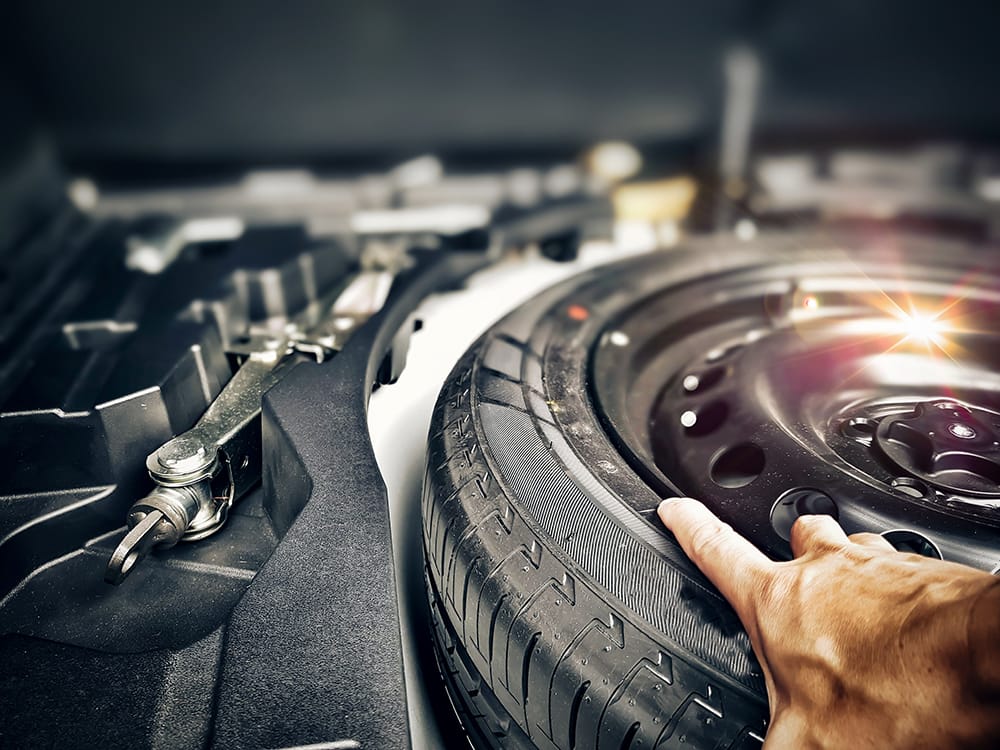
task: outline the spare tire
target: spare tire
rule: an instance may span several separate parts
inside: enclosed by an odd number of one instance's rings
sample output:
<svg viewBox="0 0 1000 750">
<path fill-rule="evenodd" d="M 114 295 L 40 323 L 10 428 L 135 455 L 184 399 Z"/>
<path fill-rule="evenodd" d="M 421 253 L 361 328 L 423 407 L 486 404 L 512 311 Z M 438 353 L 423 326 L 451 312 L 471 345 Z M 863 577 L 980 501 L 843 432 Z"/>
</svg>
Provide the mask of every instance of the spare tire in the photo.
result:
<svg viewBox="0 0 1000 750">
<path fill-rule="evenodd" d="M 527 748 L 753 748 L 763 744 L 768 708 L 761 670 L 736 615 L 655 518 L 660 497 L 679 494 L 698 496 L 775 559 L 790 557 L 786 532 L 797 513 L 831 512 L 848 532 L 904 530 L 903 546 L 992 570 L 1000 557 L 996 444 L 969 458 L 976 480 L 963 487 L 922 464 L 922 473 L 905 461 L 906 446 L 879 436 L 879 425 L 911 419 L 939 404 L 991 433 L 1000 432 L 1000 350 L 995 341 L 1000 300 L 996 261 L 981 247 L 916 238 L 839 238 L 783 234 L 750 244 L 712 238 L 594 270 L 542 294 L 489 329 L 456 365 L 441 393 L 432 418 L 423 504 L 423 534 L 436 652 L 453 703 L 475 746 Z M 963 328 L 943 334 L 921 310 L 953 312 L 960 287 Z M 958 341 L 963 347 L 962 368 L 935 350 Z M 915 308 L 906 313 L 890 302 L 905 297 Z"/>
</svg>

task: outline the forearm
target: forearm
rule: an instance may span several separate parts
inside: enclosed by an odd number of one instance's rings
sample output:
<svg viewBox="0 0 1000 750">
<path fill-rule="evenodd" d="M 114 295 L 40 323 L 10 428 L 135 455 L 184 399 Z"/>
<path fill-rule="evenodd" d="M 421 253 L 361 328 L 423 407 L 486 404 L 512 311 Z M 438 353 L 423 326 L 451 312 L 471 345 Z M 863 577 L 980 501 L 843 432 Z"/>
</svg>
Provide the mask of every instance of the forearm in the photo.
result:
<svg viewBox="0 0 1000 750">
<path fill-rule="evenodd" d="M 971 688 L 975 700 L 981 701 L 991 708 L 1000 724 L 1000 578 L 995 577 L 976 596 L 969 611 L 968 634 L 968 650 L 970 661 L 969 669 L 972 680 Z"/>
<path fill-rule="evenodd" d="M 901 747 L 1000 748 L 1000 578 L 970 572 L 967 577 L 940 588 L 942 592 L 952 587 L 952 595 L 939 602 L 931 601 L 923 635 L 912 633 L 914 647 L 903 661 L 911 666 L 911 679 L 916 680 L 901 698 L 906 702 L 895 712 L 903 717 L 907 705 L 920 708 L 902 725 L 905 741 L 897 744 Z"/>
</svg>

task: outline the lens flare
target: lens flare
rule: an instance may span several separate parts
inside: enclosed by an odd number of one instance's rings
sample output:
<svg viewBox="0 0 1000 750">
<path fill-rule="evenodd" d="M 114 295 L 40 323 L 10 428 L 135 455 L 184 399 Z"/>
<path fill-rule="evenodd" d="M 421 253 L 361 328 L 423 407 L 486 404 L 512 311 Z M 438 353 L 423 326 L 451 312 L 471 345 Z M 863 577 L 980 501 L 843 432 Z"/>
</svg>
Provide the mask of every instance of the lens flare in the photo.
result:
<svg viewBox="0 0 1000 750">
<path fill-rule="evenodd" d="M 946 343 L 944 336 L 946 325 L 935 316 L 914 311 L 910 313 L 904 313 L 898 317 L 901 327 L 901 332 L 906 338 L 925 345 L 929 348 L 933 345 L 943 349 Z"/>
</svg>

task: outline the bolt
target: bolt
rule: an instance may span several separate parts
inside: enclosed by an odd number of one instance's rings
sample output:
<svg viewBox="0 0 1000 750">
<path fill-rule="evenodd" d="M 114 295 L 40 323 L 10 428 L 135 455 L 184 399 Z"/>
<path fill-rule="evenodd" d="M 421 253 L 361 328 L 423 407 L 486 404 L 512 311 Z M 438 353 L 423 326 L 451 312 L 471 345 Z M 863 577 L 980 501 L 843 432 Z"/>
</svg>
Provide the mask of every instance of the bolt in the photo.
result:
<svg viewBox="0 0 1000 750">
<path fill-rule="evenodd" d="M 208 451 L 202 442 L 195 438 L 182 435 L 164 444 L 157 452 L 157 460 L 162 466 L 181 473 L 197 470 L 205 465 L 209 459 Z"/>
<path fill-rule="evenodd" d="M 187 460 L 193 458 L 203 458 L 206 453 L 204 445 L 183 437 L 168 442 L 160 450 L 159 457 L 162 463 L 167 466 L 174 466 Z"/>
</svg>

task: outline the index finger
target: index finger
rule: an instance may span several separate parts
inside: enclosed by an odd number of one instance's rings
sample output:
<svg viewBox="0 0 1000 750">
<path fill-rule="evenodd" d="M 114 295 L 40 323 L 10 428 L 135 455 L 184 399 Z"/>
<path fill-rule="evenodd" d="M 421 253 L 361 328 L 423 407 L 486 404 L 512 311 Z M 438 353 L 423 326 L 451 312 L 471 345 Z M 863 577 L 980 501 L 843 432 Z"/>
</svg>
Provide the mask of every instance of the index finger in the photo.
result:
<svg viewBox="0 0 1000 750">
<path fill-rule="evenodd" d="M 755 608 L 756 594 L 762 591 L 761 582 L 773 569 L 774 563 L 747 540 L 722 521 L 701 502 L 688 498 L 676 498 L 663 501 L 658 508 L 659 516 L 667 528 L 674 534 L 684 551 L 730 603 L 745 623 Z"/>
</svg>

